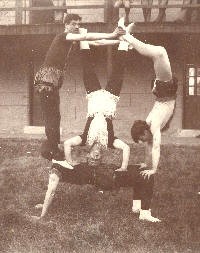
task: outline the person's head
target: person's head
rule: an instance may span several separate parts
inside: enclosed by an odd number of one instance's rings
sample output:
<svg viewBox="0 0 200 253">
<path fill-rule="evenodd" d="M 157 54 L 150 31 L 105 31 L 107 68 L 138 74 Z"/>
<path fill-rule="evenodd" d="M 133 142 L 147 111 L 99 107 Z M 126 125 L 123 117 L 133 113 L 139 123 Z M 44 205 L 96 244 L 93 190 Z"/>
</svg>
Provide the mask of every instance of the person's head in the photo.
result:
<svg viewBox="0 0 200 253">
<path fill-rule="evenodd" d="M 100 164 L 101 163 L 102 153 L 103 148 L 101 144 L 97 142 L 94 142 L 92 146 L 91 146 L 87 156 L 87 160 L 88 164 L 92 166 L 96 166 Z"/>
<path fill-rule="evenodd" d="M 132 128 L 131 129 L 131 135 L 133 139 L 134 142 L 138 143 L 139 141 L 146 142 L 150 143 L 152 140 L 152 133 L 151 133 L 149 125 L 144 121 L 140 120 L 136 120 L 133 124 Z"/>
<path fill-rule="evenodd" d="M 75 14 L 69 13 L 71 14 L 66 14 L 64 18 L 65 32 L 73 33 L 77 33 L 79 32 L 80 24 L 82 18 L 77 14 Z"/>
</svg>

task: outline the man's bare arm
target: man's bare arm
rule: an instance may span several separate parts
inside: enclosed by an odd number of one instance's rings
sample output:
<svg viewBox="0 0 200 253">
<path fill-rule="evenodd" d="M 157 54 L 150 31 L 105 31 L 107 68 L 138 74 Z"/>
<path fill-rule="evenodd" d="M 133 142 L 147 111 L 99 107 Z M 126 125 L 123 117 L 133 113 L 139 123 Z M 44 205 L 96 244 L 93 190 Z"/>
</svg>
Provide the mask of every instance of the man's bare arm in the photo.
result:
<svg viewBox="0 0 200 253">
<path fill-rule="evenodd" d="M 120 169 L 117 170 L 127 170 L 130 154 L 130 149 L 129 145 L 126 144 L 126 143 L 119 139 L 115 139 L 114 143 L 113 144 L 114 147 L 122 150 L 123 154 L 122 155 L 122 163 Z"/>
<path fill-rule="evenodd" d="M 161 135 L 160 128 L 156 128 L 153 132 L 152 130 L 153 138 L 153 142 L 151 146 L 150 142 L 147 146 L 147 153 L 145 154 L 145 158 L 147 162 L 148 166 L 152 169 L 149 169 L 141 171 L 141 173 L 144 177 L 145 179 L 146 177 L 148 178 L 152 175 L 156 173 L 157 171 L 158 166 L 160 158 L 160 151 L 161 139 Z M 151 159 L 151 160 L 148 159 L 152 158 Z"/>
<path fill-rule="evenodd" d="M 152 143 L 146 143 L 145 150 L 145 162 L 144 162 L 146 165 L 146 167 L 151 168 L 152 168 L 152 147 L 153 147 Z"/>
<path fill-rule="evenodd" d="M 117 45 L 121 42 L 118 40 L 109 40 L 103 39 L 101 40 L 89 41 L 89 45 L 94 46 L 104 46 L 113 45 Z"/>
<path fill-rule="evenodd" d="M 49 182 L 47 191 L 45 197 L 44 202 L 41 206 L 40 204 L 36 206 L 42 207 L 42 211 L 40 216 L 32 216 L 32 219 L 36 221 L 44 217 L 46 214 L 52 202 L 58 185 L 59 181 L 59 176 L 55 173 L 51 173 L 49 177 Z"/>
<path fill-rule="evenodd" d="M 161 138 L 161 134 L 160 129 L 158 129 L 154 132 L 153 137 L 152 154 L 152 170 L 157 171 L 158 163 L 159 165 L 160 156 L 160 152 Z"/>
</svg>

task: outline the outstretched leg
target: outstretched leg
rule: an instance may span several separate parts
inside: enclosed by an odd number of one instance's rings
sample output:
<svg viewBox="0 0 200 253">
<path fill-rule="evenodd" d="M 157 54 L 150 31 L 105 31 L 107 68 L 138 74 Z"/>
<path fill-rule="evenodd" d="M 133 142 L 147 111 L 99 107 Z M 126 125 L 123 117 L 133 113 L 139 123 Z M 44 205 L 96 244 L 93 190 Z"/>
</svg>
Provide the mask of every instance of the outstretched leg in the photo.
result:
<svg viewBox="0 0 200 253">
<path fill-rule="evenodd" d="M 107 85 L 105 89 L 111 93 L 116 96 L 119 96 L 122 87 L 123 79 L 124 72 L 126 64 L 126 58 L 128 47 L 127 43 L 125 42 L 120 42 L 120 44 L 117 51 L 113 52 L 112 66 L 112 70 L 111 75 L 108 81 Z"/>
<path fill-rule="evenodd" d="M 92 62 L 92 58 L 90 50 L 88 45 L 88 49 L 82 49 L 81 52 L 81 59 L 83 71 L 83 78 L 84 84 L 87 94 L 88 94 L 94 91 L 101 89 L 101 86 L 97 76 L 94 69 L 94 65 Z"/>
</svg>

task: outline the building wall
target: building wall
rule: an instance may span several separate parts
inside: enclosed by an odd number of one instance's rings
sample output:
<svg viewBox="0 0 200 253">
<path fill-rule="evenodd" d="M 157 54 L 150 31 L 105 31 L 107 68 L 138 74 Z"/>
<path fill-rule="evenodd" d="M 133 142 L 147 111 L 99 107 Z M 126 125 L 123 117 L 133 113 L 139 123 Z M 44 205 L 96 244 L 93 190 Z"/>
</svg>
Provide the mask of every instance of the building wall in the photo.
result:
<svg viewBox="0 0 200 253">
<path fill-rule="evenodd" d="M 25 37 L 5 37 L 0 39 L 1 49 L 0 56 L 0 133 L 14 133 L 18 134 L 23 133 L 24 126 L 29 126 L 31 118 L 29 114 L 31 97 L 29 88 L 30 82 L 30 62 L 34 62 L 34 69 L 37 70 L 42 63 L 46 52 L 52 40 L 52 36 L 30 37 Z M 131 51 L 127 60 L 127 66 L 120 101 L 118 105 L 117 116 L 114 125 L 116 135 L 122 138 L 129 138 L 131 125 L 135 119 L 145 119 L 153 105 L 154 98 L 150 90 L 150 83 L 154 74 L 152 62 L 145 57 L 140 56 L 136 51 Z M 70 64 L 66 72 L 64 84 L 60 91 L 61 101 L 61 125 L 63 129 L 63 135 L 67 137 L 79 134 L 83 130 L 86 119 L 87 107 L 84 88 L 82 80 L 80 63 L 77 51 L 75 51 L 71 57 Z M 139 38 L 146 41 L 147 43 L 160 44 L 164 45 L 167 49 L 172 66 L 173 73 L 179 78 L 179 87 L 177 100 L 177 104 L 174 117 L 171 123 L 170 133 L 182 128 L 183 100 L 184 65 L 185 51 L 181 36 L 162 35 L 149 35 L 144 36 L 135 35 Z M 106 49 L 98 49 L 94 55 L 94 59 L 98 76 L 103 87 L 105 87 L 107 76 L 106 68 L 107 62 L 107 53 Z M 37 109 L 41 113 L 40 108 L 38 105 L 39 101 L 36 96 L 33 100 L 33 107 L 38 106 Z M 199 48 L 194 43 L 193 48 Z M 33 118 L 37 116 L 34 112 Z M 37 121 L 41 119 L 34 119 Z"/>
<path fill-rule="evenodd" d="M 0 51 L 0 133 L 19 133 L 23 131 L 23 126 L 28 124 L 29 100 L 27 67 L 28 65 L 26 52 L 26 48 L 22 48 L 24 40 L 16 37 L 10 38 L 5 37 L 0 39 L 1 50 Z"/>
</svg>

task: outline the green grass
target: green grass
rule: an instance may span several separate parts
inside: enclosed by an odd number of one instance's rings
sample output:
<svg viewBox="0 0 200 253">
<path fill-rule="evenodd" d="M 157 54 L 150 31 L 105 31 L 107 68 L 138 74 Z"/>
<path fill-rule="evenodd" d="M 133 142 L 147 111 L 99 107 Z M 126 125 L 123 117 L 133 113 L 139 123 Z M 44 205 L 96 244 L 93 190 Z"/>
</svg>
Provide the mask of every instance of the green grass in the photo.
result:
<svg viewBox="0 0 200 253">
<path fill-rule="evenodd" d="M 40 157 L 38 151 L 41 142 L 34 140 L 30 141 L 24 140 L 19 141 L 15 140 L 1 139 L 0 158 L 0 252 L 25 253 L 34 252 L 47 253 L 75 252 L 88 253 L 92 252 L 101 253 L 125 252 L 150 253 L 171 253 L 200 252 L 200 219 L 199 210 L 200 198 L 197 194 L 199 186 L 200 147 L 194 147 L 166 145 L 162 147 L 162 151 L 159 172 L 156 176 L 154 196 L 152 203 L 152 214 L 161 219 L 162 223 L 154 224 L 137 220 L 138 216 L 131 213 L 132 197 L 132 190 L 128 188 L 121 189 L 118 193 L 112 192 L 99 193 L 90 185 L 79 186 L 60 183 L 54 200 L 45 219 L 37 223 L 32 223 L 29 215 L 37 215 L 41 213 L 34 209 L 34 205 L 43 201 L 48 181 L 48 172 L 51 164 Z M 141 162 L 144 154 L 143 146 L 132 146 L 130 163 Z M 105 155 L 105 162 L 119 164 L 121 153 L 115 150 Z M 83 158 L 85 153 L 85 149 L 76 149 L 77 156 Z"/>
</svg>

